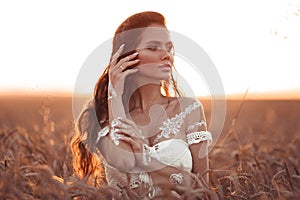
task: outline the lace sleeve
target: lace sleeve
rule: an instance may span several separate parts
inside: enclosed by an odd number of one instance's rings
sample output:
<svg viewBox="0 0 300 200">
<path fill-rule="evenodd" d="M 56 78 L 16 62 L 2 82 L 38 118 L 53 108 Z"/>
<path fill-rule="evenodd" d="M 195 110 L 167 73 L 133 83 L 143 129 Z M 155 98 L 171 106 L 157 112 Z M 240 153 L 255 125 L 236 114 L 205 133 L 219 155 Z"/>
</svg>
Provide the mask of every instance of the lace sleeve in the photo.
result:
<svg viewBox="0 0 300 200">
<path fill-rule="evenodd" d="M 212 137 L 210 132 L 206 131 L 198 131 L 194 132 L 187 134 L 187 141 L 189 145 L 202 142 L 203 141 L 208 141 L 208 145 L 210 145 L 212 142 Z"/>
</svg>

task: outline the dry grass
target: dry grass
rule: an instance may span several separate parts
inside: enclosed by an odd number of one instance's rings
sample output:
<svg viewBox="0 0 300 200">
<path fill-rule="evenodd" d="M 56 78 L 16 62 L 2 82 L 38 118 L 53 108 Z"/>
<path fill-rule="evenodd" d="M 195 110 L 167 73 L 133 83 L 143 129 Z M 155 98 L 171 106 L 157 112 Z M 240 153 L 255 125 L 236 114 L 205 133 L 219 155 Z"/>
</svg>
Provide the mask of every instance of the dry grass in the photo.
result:
<svg viewBox="0 0 300 200">
<path fill-rule="evenodd" d="M 299 155 L 300 143 L 298 118 L 300 114 L 300 101 L 245 101 L 238 115 L 236 115 L 240 102 L 230 101 L 228 105 L 228 112 L 223 134 L 217 145 L 210 154 L 210 163 L 211 169 L 204 173 L 210 173 L 210 183 L 205 183 L 201 177 L 197 177 L 195 184 L 202 186 L 194 189 L 181 187 L 182 193 L 180 199 L 300 199 Z M 32 99 L 0 99 L 0 145 L 0 199 L 110 199 L 115 191 L 104 183 L 99 188 L 99 180 L 95 180 L 94 187 L 73 176 L 71 163 L 72 163 L 69 144 L 73 131 L 71 108 L 71 100 L 52 97 L 44 97 Z M 127 190 L 126 195 L 128 199 L 134 199 L 134 194 Z M 209 106 L 204 103 L 207 113 L 209 119 Z M 165 193 L 163 198 L 171 197 L 169 193 Z M 230 123 L 235 117 L 235 124 Z"/>
</svg>

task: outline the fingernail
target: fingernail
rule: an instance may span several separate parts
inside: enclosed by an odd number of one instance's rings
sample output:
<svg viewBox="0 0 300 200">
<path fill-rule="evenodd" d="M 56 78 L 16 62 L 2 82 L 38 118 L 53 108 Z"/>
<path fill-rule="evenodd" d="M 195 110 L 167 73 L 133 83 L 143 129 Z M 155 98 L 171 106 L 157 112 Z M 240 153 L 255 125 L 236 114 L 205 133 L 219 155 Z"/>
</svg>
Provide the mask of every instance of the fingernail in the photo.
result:
<svg viewBox="0 0 300 200">
<path fill-rule="evenodd" d="M 138 55 L 140 53 L 136 52 L 134 53 L 132 54 L 134 55 Z"/>
<path fill-rule="evenodd" d="M 123 48 L 125 46 L 124 42 L 120 47 L 121 48 Z"/>
<path fill-rule="evenodd" d="M 140 60 L 141 59 L 136 59 L 135 62 L 139 62 Z"/>
<path fill-rule="evenodd" d="M 119 120 L 123 118 L 121 117 L 117 117 L 118 118 L 115 118 Z"/>
</svg>

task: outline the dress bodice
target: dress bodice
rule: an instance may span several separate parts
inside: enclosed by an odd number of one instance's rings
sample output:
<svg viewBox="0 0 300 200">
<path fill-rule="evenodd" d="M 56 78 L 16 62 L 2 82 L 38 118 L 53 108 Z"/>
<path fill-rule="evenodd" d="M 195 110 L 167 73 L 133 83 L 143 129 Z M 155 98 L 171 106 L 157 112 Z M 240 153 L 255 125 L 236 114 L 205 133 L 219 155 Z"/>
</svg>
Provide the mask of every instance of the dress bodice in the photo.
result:
<svg viewBox="0 0 300 200">
<path fill-rule="evenodd" d="M 192 166 L 192 158 L 191 153 L 188 147 L 188 145 L 184 140 L 180 139 L 171 139 L 163 141 L 162 141 L 158 143 L 153 146 L 147 146 L 148 151 L 147 152 L 148 156 L 149 156 L 156 159 L 164 164 L 178 168 L 181 168 L 186 171 L 191 172 Z"/>
</svg>

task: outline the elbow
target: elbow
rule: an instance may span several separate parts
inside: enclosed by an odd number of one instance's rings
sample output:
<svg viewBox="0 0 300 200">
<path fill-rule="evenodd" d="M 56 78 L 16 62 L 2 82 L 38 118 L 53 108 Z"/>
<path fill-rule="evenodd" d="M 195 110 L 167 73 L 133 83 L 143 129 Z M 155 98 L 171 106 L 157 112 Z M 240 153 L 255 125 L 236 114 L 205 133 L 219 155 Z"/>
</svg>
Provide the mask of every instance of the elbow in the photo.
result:
<svg viewBox="0 0 300 200">
<path fill-rule="evenodd" d="M 109 165 L 123 172 L 129 172 L 133 170 L 135 166 L 135 157 L 132 155 L 126 155 L 128 156 L 114 157 L 108 157 L 106 160 Z"/>
<path fill-rule="evenodd" d="M 123 147 L 116 148 L 116 146 L 112 145 L 109 144 L 109 142 L 107 143 L 103 143 L 100 150 L 107 164 L 119 170 L 119 171 L 126 172 L 132 171 L 135 167 L 136 163 L 135 158 L 135 156 L 129 147 L 126 149 L 127 146 Z"/>
</svg>

